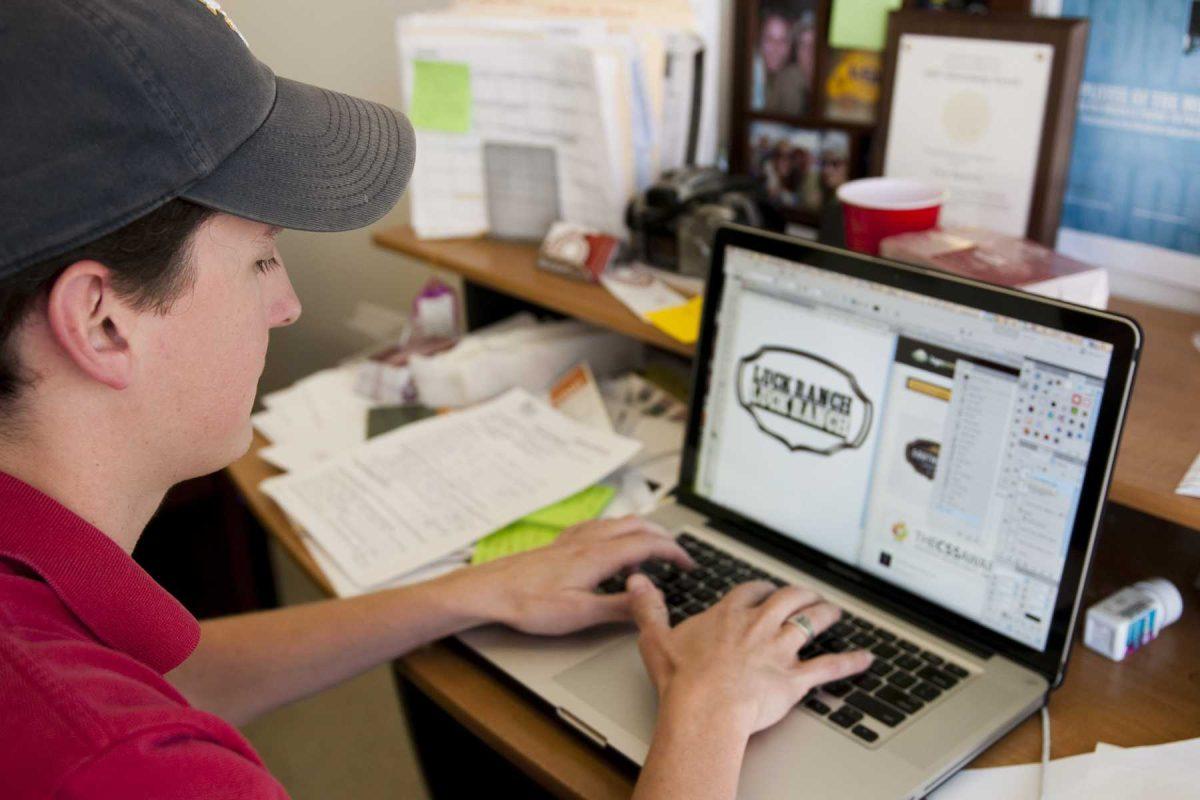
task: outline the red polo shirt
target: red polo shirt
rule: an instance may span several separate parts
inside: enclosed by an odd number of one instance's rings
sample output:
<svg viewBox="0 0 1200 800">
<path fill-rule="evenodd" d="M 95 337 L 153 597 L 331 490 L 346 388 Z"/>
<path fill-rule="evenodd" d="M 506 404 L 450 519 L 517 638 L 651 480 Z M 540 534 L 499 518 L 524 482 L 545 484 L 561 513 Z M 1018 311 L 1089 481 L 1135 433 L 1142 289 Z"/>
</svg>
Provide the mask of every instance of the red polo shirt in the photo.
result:
<svg viewBox="0 0 1200 800">
<path fill-rule="evenodd" d="M 48 496 L 0 472 L 0 794 L 5 798 L 286 798 L 286 793 L 267 771 L 247 741 L 234 728 L 216 716 L 192 708 L 162 676 L 189 657 L 199 641 L 199 623 L 107 536 Z"/>
</svg>

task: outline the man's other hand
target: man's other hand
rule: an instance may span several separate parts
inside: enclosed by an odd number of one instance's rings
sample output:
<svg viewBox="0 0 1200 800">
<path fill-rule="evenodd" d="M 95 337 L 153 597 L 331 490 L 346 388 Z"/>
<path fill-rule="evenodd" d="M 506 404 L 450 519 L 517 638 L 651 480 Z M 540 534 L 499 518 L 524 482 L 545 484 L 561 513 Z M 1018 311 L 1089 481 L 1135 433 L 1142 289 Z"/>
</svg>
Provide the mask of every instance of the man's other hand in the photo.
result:
<svg viewBox="0 0 1200 800">
<path fill-rule="evenodd" d="M 696 567 L 693 561 L 663 528 L 634 515 L 616 519 L 594 520 L 568 528 L 551 545 L 452 573 L 448 578 L 459 583 L 459 589 L 480 603 L 480 616 L 528 633 L 550 635 L 568 633 L 602 623 L 632 620 L 634 616 L 629 592 L 610 595 L 597 594 L 596 587 L 602 580 L 650 559 L 667 560 L 687 570 Z"/>
</svg>

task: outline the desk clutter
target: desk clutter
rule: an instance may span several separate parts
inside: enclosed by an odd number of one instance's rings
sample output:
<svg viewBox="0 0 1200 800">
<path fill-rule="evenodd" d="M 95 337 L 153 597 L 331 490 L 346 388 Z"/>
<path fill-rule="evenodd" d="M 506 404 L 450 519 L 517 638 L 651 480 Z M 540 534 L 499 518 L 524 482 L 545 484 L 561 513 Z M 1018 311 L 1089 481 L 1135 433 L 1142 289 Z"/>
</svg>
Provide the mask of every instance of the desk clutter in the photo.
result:
<svg viewBox="0 0 1200 800">
<path fill-rule="evenodd" d="M 703 87 L 701 26 L 689 3 L 593 5 L 581 16 L 547 4 L 516 8 L 512 4 L 461 0 L 442 12 L 403 15 L 397 22 L 397 43 L 405 108 L 416 130 L 418 158 L 410 188 L 413 226 L 422 237 L 468 236 L 488 233 L 505 238 L 540 239 L 554 220 L 564 219 L 614 234 L 622 231 L 626 200 L 667 169 L 688 163 L 695 155 Z"/>
<path fill-rule="evenodd" d="M 259 456 L 287 473 L 263 482 L 262 489 L 292 518 L 303 542 L 341 597 L 431 578 L 448 570 L 548 544 L 566 527 L 596 517 L 648 512 L 674 488 L 678 473 L 686 409 L 679 400 L 630 370 L 641 365 L 640 347 L 578 322 L 537 323 L 530 315 L 519 315 L 478 333 L 465 336 L 433 355 L 411 354 L 405 403 L 395 404 L 362 395 L 362 375 L 378 370 L 377 362 L 353 362 L 320 372 L 263 398 L 264 410 L 252 416 L 254 426 L 272 442 Z"/>
</svg>

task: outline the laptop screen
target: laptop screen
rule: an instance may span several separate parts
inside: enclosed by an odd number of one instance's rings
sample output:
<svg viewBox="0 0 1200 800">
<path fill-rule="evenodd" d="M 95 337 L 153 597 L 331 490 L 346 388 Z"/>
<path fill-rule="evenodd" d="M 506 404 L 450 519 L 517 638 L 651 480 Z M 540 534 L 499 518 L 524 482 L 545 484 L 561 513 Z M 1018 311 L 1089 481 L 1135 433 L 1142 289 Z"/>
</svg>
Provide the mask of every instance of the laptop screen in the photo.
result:
<svg viewBox="0 0 1200 800">
<path fill-rule="evenodd" d="M 695 494 L 981 624 L 1035 650 L 1045 651 L 1112 353 L 1111 344 L 731 245 L 725 251 L 725 282 L 716 319 L 709 388 L 705 400 L 694 486 Z"/>
</svg>

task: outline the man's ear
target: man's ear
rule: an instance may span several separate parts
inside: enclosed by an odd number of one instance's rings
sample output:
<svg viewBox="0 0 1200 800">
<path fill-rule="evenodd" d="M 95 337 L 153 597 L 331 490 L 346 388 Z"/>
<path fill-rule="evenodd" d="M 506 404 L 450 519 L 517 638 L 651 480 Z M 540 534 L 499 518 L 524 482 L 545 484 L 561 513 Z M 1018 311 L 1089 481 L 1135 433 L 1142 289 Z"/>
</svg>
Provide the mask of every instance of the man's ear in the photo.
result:
<svg viewBox="0 0 1200 800">
<path fill-rule="evenodd" d="M 113 288 L 111 270 L 100 262 L 84 260 L 71 264 L 56 279 L 49 293 L 47 312 L 48 323 L 56 341 L 68 358 L 86 375 L 114 389 L 122 390 L 131 383 L 133 372 L 132 353 L 126 338 L 136 312 L 118 297 Z"/>
</svg>

